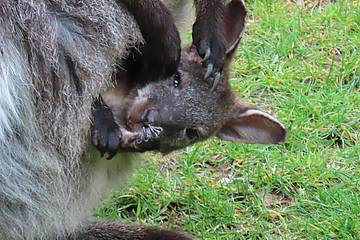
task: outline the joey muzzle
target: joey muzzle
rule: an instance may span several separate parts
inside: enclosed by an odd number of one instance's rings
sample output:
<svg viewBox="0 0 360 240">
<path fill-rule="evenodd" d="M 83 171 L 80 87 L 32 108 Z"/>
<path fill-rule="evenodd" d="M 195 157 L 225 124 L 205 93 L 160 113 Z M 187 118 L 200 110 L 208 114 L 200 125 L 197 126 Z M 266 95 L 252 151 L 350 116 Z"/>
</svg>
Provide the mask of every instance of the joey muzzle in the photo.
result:
<svg viewBox="0 0 360 240">
<path fill-rule="evenodd" d="M 144 114 L 142 120 L 145 125 L 152 124 L 159 120 L 159 111 L 154 109 L 147 109 Z"/>
</svg>

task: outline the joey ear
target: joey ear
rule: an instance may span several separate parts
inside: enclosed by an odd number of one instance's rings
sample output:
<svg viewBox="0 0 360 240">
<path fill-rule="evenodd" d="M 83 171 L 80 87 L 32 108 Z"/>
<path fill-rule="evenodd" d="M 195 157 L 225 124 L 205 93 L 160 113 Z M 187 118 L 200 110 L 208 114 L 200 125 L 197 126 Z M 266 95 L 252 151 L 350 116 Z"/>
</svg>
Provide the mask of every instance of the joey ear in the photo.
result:
<svg viewBox="0 0 360 240">
<path fill-rule="evenodd" d="M 237 102 L 234 106 L 233 114 L 217 133 L 216 136 L 224 140 L 233 141 L 244 143 L 276 144 L 283 143 L 286 138 L 286 131 L 283 125 L 275 118 L 269 114 L 262 111 L 258 109 Z"/>
<path fill-rule="evenodd" d="M 236 48 L 240 41 L 242 32 L 243 32 L 245 25 L 245 21 L 247 13 L 246 10 L 245 3 L 241 0 L 233 0 L 226 6 L 224 14 L 225 33 L 226 47 L 226 54 L 228 55 L 232 53 Z"/>
</svg>

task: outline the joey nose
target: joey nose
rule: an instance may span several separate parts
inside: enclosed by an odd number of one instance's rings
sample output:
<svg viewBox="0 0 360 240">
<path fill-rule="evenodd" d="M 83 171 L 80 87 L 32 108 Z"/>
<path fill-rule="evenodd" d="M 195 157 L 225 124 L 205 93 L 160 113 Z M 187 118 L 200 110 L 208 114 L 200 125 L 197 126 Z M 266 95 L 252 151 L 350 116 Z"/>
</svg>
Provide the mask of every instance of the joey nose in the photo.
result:
<svg viewBox="0 0 360 240">
<path fill-rule="evenodd" d="M 144 114 L 142 120 L 145 123 L 153 123 L 158 120 L 159 116 L 159 112 L 156 110 L 152 109 L 148 109 Z"/>
</svg>

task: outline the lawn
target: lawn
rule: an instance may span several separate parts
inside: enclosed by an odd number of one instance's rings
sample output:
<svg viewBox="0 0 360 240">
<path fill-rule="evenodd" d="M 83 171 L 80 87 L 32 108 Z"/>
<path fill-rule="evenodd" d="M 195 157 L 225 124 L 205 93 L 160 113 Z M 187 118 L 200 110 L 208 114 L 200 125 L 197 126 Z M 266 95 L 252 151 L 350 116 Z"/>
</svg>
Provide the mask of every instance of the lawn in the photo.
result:
<svg viewBox="0 0 360 240">
<path fill-rule="evenodd" d="M 249 13 L 246 32 L 236 53 L 231 72 L 231 84 L 235 92 L 243 99 L 275 114 L 287 126 L 288 138 L 284 145 L 244 145 L 220 141 L 214 138 L 167 156 L 150 155 L 131 180 L 127 188 L 118 190 L 96 210 L 95 215 L 100 218 L 118 218 L 124 221 L 139 222 L 187 231 L 202 239 L 356 239 L 360 238 L 360 24 L 360 1 L 322 1 L 321 5 L 315 4 L 319 1 L 295 1 L 257 0 L 247 1 Z"/>
</svg>

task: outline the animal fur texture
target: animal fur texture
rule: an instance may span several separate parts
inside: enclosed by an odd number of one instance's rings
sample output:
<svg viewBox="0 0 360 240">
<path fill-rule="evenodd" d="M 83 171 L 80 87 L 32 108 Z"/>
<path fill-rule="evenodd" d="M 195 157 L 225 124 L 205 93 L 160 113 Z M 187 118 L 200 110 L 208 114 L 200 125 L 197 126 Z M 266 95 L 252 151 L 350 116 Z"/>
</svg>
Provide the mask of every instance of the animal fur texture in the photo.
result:
<svg viewBox="0 0 360 240">
<path fill-rule="evenodd" d="M 136 159 L 132 159 L 133 155 L 122 154 L 111 161 L 100 159 L 98 153 L 89 144 L 90 121 L 93 100 L 112 85 L 113 75 L 130 50 L 144 41 L 134 20 L 121 6 L 121 1 L 111 0 L 1 0 L 0 5 L 0 209 L 0 240 L 22 239 L 29 240 L 55 239 L 60 240 L 151 240 L 169 239 L 189 240 L 194 238 L 185 234 L 148 227 L 143 225 L 123 224 L 117 221 L 101 221 L 89 222 L 87 218 L 90 211 L 111 186 L 125 178 Z M 267 114 L 254 108 L 240 107 L 233 100 L 232 105 L 236 111 L 231 116 L 231 122 L 235 122 L 235 130 L 239 130 L 245 124 L 245 130 L 239 134 L 227 125 L 220 136 L 228 140 L 237 140 L 244 135 L 252 144 L 260 138 L 261 143 L 280 143 L 286 138 L 286 132 L 282 124 Z M 186 103 L 198 97 L 193 107 L 187 109 L 186 115 L 191 119 L 174 118 L 176 126 L 183 120 L 190 122 L 194 121 L 204 125 L 200 120 L 217 121 L 225 115 L 218 115 L 214 106 L 208 109 L 212 115 L 197 110 L 206 108 L 200 100 L 209 94 L 209 82 L 204 82 L 197 88 L 202 92 L 190 91 L 182 96 Z M 203 79 L 205 73 L 202 68 L 201 60 L 193 48 L 182 67 L 196 78 L 184 78 L 182 83 L 192 83 L 197 79 Z M 192 143 L 194 138 L 210 136 L 217 129 L 209 129 L 204 135 L 203 129 L 185 125 L 182 135 L 188 138 L 185 145 Z M 238 20 L 234 26 L 242 30 L 246 9 L 235 0 L 228 10 L 238 6 L 243 12 L 227 11 L 232 20 Z M 260 121 L 266 125 L 260 132 L 247 125 L 257 116 L 262 116 Z M 218 98 L 223 94 L 228 95 L 227 82 L 222 82 L 217 90 L 221 93 L 211 96 Z M 186 105 L 169 95 L 170 103 L 182 112 Z M 233 51 L 239 41 L 238 30 L 228 36 L 235 37 L 235 44 L 229 45 Z M 151 88 L 145 87 L 138 97 L 147 99 Z M 166 149 L 172 150 L 184 146 L 175 142 L 173 135 L 170 140 L 177 145 Z M 204 35 L 206 42 L 216 36 L 205 31 Z M 171 77 L 167 82 L 157 83 L 177 87 Z M 210 22 L 205 19 L 201 24 L 207 29 Z M 250 121 L 242 121 L 244 116 L 249 117 Z M 207 1 L 198 1 L 204 7 Z M 210 115 L 212 119 L 202 119 Z M 186 65 L 190 61 L 197 63 Z M 234 17 L 239 14 L 242 19 Z M 218 0 L 210 0 L 215 4 Z M 158 86 L 154 82 L 153 89 Z M 225 92 L 221 84 L 225 84 Z M 175 94 L 181 93 L 176 89 Z"/>
<path fill-rule="evenodd" d="M 127 163 L 126 156 L 122 155 L 122 160 L 108 162 L 94 158 L 91 150 L 86 148 L 89 137 L 90 118 L 92 101 L 100 92 L 111 84 L 111 75 L 117 63 L 126 56 L 127 50 L 143 40 L 131 16 L 113 0 L 1 0 L 0 5 L 0 194 L 0 235 L 2 240 L 19 239 L 55 239 L 73 232 L 80 224 L 98 198 L 102 195 L 104 187 L 101 183 L 124 174 L 114 171 L 121 169 L 125 173 L 127 169 L 119 165 Z"/>
</svg>

